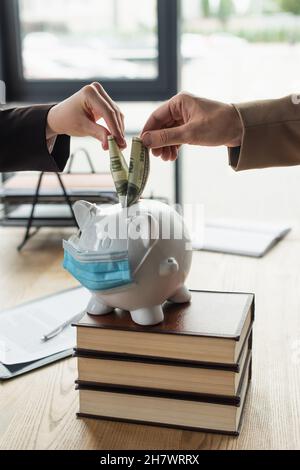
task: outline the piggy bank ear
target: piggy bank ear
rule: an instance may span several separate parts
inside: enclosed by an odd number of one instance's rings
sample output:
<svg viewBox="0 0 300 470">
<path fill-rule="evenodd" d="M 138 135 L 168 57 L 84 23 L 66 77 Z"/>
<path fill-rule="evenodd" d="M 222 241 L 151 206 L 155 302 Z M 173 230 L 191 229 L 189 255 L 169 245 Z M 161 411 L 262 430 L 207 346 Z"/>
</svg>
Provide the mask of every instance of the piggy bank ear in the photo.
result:
<svg viewBox="0 0 300 470">
<path fill-rule="evenodd" d="M 73 205 L 73 209 L 75 216 L 76 220 L 81 230 L 89 223 L 96 214 L 97 210 L 96 206 L 88 202 L 84 201 L 78 201 Z"/>
</svg>

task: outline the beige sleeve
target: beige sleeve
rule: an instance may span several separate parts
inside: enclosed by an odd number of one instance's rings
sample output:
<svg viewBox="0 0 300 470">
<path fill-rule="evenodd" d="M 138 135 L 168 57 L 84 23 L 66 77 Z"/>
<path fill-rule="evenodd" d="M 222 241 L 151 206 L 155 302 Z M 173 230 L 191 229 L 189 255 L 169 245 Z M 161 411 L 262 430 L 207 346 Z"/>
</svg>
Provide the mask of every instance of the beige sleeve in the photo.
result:
<svg viewBox="0 0 300 470">
<path fill-rule="evenodd" d="M 242 143 L 241 147 L 229 148 L 229 162 L 233 169 L 238 171 L 261 168 L 300 165 L 300 97 L 296 95 L 292 95 L 281 99 L 260 101 L 238 104 L 234 105 L 242 121 L 244 129 Z"/>
</svg>

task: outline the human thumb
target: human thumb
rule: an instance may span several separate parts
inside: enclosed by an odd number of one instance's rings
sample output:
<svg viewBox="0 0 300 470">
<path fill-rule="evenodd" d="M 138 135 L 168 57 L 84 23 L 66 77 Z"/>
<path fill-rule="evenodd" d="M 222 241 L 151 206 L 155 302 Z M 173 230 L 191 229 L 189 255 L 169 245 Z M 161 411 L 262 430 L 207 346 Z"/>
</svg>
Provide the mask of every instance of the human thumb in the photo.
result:
<svg viewBox="0 0 300 470">
<path fill-rule="evenodd" d="M 145 132 L 142 137 L 143 144 L 147 147 L 152 149 L 159 148 L 176 145 L 181 145 L 187 142 L 187 137 L 186 133 L 187 129 L 185 125 L 177 127 L 157 130 Z"/>
</svg>

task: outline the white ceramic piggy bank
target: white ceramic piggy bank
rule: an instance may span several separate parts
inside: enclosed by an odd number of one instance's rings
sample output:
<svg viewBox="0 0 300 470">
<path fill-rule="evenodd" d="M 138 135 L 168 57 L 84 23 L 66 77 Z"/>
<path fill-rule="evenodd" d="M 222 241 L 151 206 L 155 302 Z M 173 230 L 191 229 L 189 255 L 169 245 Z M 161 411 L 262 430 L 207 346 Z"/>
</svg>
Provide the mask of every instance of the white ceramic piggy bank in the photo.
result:
<svg viewBox="0 0 300 470">
<path fill-rule="evenodd" d="M 68 241 L 82 253 L 93 253 L 105 259 L 114 260 L 118 253 L 127 253 L 128 263 L 130 270 L 131 280 L 127 284 L 109 289 L 91 290 L 92 296 L 86 311 L 92 315 L 102 315 L 112 312 L 116 307 L 130 312 L 133 321 L 141 325 L 154 325 L 163 321 L 164 317 L 162 308 L 162 304 L 167 300 L 177 303 L 185 303 L 191 301 L 191 294 L 185 286 L 185 281 L 191 267 L 192 255 L 189 236 L 182 217 L 171 207 L 160 202 L 144 200 L 124 210 L 120 205 L 110 206 L 96 206 L 83 201 L 77 202 L 74 206 L 74 212 L 80 228 L 80 235 Z"/>
</svg>

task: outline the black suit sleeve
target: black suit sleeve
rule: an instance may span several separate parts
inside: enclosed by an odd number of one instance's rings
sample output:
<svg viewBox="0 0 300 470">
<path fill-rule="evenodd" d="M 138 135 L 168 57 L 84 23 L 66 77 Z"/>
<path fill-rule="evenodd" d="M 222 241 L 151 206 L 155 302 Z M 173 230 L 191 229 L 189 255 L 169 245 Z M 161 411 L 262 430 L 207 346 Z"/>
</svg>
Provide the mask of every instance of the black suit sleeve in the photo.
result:
<svg viewBox="0 0 300 470">
<path fill-rule="evenodd" d="M 52 106 L 50 105 L 39 105 L 28 107 L 0 110 L 0 172 L 33 171 L 62 172 L 69 158 L 70 148 L 70 138 L 64 135 L 58 136 L 55 145 L 51 154 L 49 153 L 46 138 L 46 126 L 48 113 Z"/>
</svg>

